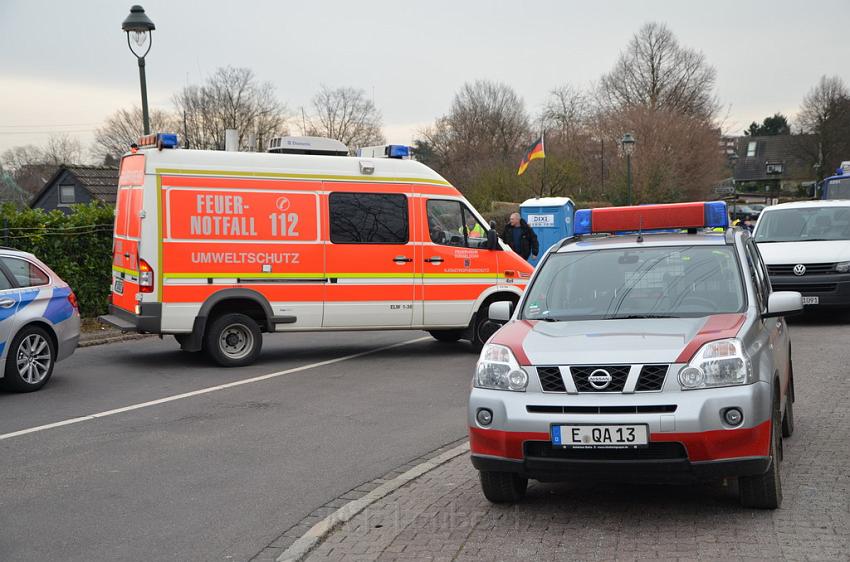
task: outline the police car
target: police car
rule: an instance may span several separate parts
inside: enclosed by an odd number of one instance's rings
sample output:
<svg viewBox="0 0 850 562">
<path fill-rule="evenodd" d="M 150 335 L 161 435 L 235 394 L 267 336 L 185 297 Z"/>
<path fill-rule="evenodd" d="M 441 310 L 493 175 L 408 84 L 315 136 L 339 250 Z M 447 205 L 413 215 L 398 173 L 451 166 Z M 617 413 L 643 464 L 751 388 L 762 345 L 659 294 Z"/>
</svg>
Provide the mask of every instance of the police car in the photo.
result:
<svg viewBox="0 0 850 562">
<path fill-rule="evenodd" d="M 46 384 L 52 375 L 55 363 L 72 355 L 76 349 L 80 333 L 80 319 L 76 297 L 70 287 L 57 275 L 32 254 L 8 248 L 0 248 L 0 389 L 18 392 L 28 392 L 38 390 Z"/>
<path fill-rule="evenodd" d="M 801 295 L 796 292 L 772 292 L 765 264 L 748 232 L 729 226 L 725 203 L 711 202 L 584 210 L 575 213 L 575 235 L 550 248 L 514 311 L 508 302 L 491 304 L 489 314 L 492 321 L 505 323 L 482 348 L 467 409 L 472 463 L 479 470 L 483 494 L 492 502 L 514 502 L 524 496 L 529 478 L 544 481 L 599 479 L 663 481 L 738 478 L 741 504 L 757 508 L 778 508 L 782 499 L 780 472 L 783 438 L 792 434 L 794 389 L 790 339 L 783 316 L 802 311 Z"/>
</svg>

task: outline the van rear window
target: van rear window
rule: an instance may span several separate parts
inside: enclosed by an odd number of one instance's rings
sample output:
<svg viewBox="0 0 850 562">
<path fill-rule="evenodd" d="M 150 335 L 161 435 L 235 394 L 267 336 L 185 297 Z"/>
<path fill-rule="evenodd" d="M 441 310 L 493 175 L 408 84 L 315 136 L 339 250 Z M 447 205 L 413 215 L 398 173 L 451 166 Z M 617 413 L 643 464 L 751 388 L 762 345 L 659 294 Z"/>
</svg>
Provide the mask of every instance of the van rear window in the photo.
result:
<svg viewBox="0 0 850 562">
<path fill-rule="evenodd" d="M 329 197 L 330 225 L 330 234 L 331 242 L 337 244 L 405 244 L 409 241 L 408 220 L 408 208 L 407 197 L 401 194 L 349 193 L 332 193 Z"/>
</svg>

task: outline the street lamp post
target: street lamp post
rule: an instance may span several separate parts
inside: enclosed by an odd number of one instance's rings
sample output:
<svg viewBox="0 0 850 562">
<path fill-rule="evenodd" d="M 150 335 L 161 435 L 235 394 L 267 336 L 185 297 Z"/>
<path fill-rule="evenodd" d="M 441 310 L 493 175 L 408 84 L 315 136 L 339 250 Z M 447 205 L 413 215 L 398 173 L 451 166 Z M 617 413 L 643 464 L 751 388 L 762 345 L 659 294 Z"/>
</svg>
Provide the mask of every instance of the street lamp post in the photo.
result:
<svg viewBox="0 0 850 562">
<path fill-rule="evenodd" d="M 631 160 L 631 156 L 635 148 L 636 140 L 632 134 L 627 132 L 624 135 L 621 140 L 621 144 L 623 152 L 626 157 L 627 165 L 627 187 L 628 205 L 632 206 L 632 181 Z"/>
<path fill-rule="evenodd" d="M 126 32 L 128 45 L 131 51 L 136 57 L 138 61 L 141 91 L 143 122 L 144 134 L 150 134 L 150 128 L 146 86 L 145 67 L 145 57 L 150 50 L 152 43 L 152 32 L 155 28 L 154 24 L 146 15 L 142 6 L 136 4 L 130 8 L 130 13 L 122 24 L 122 30 Z"/>
</svg>

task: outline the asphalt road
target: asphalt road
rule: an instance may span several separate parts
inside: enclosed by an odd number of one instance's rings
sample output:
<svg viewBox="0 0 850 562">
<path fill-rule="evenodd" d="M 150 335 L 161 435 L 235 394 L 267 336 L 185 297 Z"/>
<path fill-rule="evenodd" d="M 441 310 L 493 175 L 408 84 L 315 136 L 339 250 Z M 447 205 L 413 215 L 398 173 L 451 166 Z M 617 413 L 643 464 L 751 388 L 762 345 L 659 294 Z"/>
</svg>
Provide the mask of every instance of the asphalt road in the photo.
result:
<svg viewBox="0 0 850 562">
<path fill-rule="evenodd" d="M 182 560 L 244 560 L 253 556 L 284 530 L 322 504 L 425 453 L 465 436 L 465 406 L 471 373 L 476 357 L 465 343 L 439 344 L 421 331 L 267 335 L 262 359 L 250 368 L 219 369 L 197 355 L 181 353 L 173 339 L 146 339 L 81 349 L 72 358 L 58 365 L 52 381 L 40 392 L 24 395 L 0 394 L 0 560 Z M 370 351 L 371 353 L 250 383 L 5 438 L 10 433 Z"/>
</svg>

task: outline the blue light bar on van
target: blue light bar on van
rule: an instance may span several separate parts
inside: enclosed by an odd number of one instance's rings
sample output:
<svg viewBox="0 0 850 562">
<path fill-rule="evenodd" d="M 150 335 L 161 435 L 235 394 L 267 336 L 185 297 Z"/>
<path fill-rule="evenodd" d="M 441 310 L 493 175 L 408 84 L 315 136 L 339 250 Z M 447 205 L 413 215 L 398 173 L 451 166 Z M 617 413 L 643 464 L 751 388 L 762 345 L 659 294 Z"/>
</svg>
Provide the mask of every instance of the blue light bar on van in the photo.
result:
<svg viewBox="0 0 850 562">
<path fill-rule="evenodd" d="M 575 234 L 604 233 L 699 228 L 728 228 L 728 215 L 725 201 L 714 201 L 712 202 L 702 202 L 588 209 L 579 210 L 575 212 L 574 229 Z"/>
<path fill-rule="evenodd" d="M 176 148 L 178 145 L 178 141 L 177 134 L 171 133 L 155 133 L 140 137 L 137 143 L 138 148 L 150 148 L 154 147 L 161 150 L 164 149 Z"/>
<path fill-rule="evenodd" d="M 399 159 L 408 158 L 410 155 L 410 147 L 403 145 L 388 145 L 386 149 L 386 154 L 388 158 L 395 158 Z"/>
</svg>

